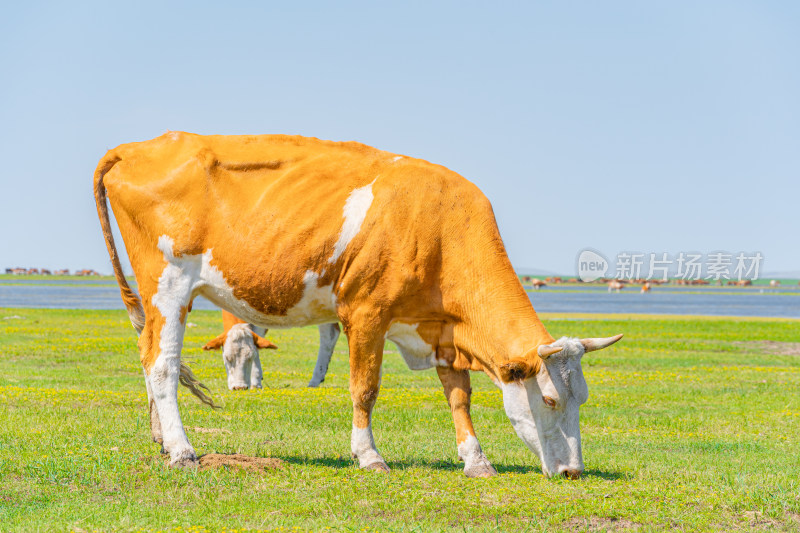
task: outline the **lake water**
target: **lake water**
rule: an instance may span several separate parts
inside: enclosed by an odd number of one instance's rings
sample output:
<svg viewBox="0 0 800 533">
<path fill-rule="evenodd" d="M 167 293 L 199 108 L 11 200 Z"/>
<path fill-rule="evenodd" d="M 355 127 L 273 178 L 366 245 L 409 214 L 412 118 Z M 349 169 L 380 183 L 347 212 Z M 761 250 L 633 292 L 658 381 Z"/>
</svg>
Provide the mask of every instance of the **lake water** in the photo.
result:
<svg viewBox="0 0 800 533">
<path fill-rule="evenodd" d="M 543 313 L 626 313 L 779 317 L 800 318 L 800 287 L 787 286 L 775 289 L 764 287 L 733 288 L 695 287 L 654 287 L 650 293 L 641 294 L 635 286 L 617 293 L 610 293 L 602 286 L 578 286 L 528 292 L 536 310 Z M 0 280 L 0 307 L 19 308 L 123 309 L 118 287 L 114 281 L 79 281 L 55 280 L 44 283 L 38 280 Z M 192 305 L 194 309 L 214 310 L 219 308 L 199 296 Z"/>
</svg>

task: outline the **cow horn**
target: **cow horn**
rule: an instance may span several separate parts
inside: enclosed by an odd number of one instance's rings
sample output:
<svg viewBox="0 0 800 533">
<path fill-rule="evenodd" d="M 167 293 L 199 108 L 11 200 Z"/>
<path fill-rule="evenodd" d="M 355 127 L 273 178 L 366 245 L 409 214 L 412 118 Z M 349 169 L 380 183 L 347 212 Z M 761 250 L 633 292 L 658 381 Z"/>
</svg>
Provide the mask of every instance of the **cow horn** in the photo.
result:
<svg viewBox="0 0 800 533">
<path fill-rule="evenodd" d="M 564 347 L 551 346 L 547 345 L 540 345 L 537 350 L 538 355 L 543 359 L 545 359 L 556 353 L 560 352 Z"/>
<path fill-rule="evenodd" d="M 623 334 L 619 334 L 613 337 L 603 338 L 591 338 L 581 339 L 580 342 L 585 347 L 585 352 L 589 352 L 602 349 L 607 347 L 615 343 L 620 340 L 623 336 Z"/>
</svg>

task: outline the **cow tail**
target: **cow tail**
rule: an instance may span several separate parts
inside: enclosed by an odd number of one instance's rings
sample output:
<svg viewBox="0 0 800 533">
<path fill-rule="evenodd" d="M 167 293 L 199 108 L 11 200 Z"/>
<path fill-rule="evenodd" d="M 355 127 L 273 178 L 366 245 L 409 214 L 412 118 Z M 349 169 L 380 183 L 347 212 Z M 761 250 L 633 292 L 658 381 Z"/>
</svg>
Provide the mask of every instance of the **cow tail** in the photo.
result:
<svg viewBox="0 0 800 533">
<path fill-rule="evenodd" d="M 137 294 L 131 289 L 124 275 L 115 244 L 110 222 L 106 191 L 103 181 L 104 176 L 121 158 L 110 151 L 99 163 L 94 175 L 94 193 L 99 217 L 105 241 L 122 298 L 132 324 L 139 335 L 145 326 L 145 315 L 141 300 Z"/>
<path fill-rule="evenodd" d="M 179 382 L 201 401 L 212 408 L 219 409 L 220 407 L 215 404 L 210 396 L 203 391 L 209 391 L 208 387 L 198 380 L 190 368 L 181 361 L 180 366 Z"/>
<path fill-rule="evenodd" d="M 137 294 L 131 289 L 124 275 L 115 244 L 111 228 L 109 214 L 106 191 L 103 181 L 104 176 L 121 158 L 110 152 L 99 163 L 94 176 L 94 192 L 99 217 L 105 241 L 113 267 L 115 277 L 120 288 L 122 298 L 128 312 L 130 320 L 139 335 L 145 326 L 145 315 L 141 300 Z M 204 403 L 214 408 L 219 408 L 210 396 L 204 392 L 209 390 L 204 384 L 200 382 L 189 367 L 183 363 L 180 363 L 179 382 Z"/>
</svg>

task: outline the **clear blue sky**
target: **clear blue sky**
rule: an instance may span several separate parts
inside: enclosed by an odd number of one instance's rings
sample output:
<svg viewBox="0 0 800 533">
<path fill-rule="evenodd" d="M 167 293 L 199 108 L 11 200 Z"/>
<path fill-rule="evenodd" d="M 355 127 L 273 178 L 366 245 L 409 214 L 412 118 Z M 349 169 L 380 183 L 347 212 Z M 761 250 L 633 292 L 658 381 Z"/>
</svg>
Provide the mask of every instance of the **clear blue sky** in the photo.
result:
<svg viewBox="0 0 800 533">
<path fill-rule="evenodd" d="M 513 3 L 387 3 L 16 2 L 5 5 L 0 23 L 0 266 L 87 267 L 110 273 L 91 188 L 93 169 L 107 149 L 177 129 L 201 133 L 292 133 L 336 140 L 353 140 L 446 165 L 477 184 L 493 203 L 504 240 L 514 265 L 572 273 L 577 252 L 588 245 L 603 252 L 761 251 L 766 271 L 800 270 L 800 8 L 797 2 L 543 2 Z"/>
</svg>

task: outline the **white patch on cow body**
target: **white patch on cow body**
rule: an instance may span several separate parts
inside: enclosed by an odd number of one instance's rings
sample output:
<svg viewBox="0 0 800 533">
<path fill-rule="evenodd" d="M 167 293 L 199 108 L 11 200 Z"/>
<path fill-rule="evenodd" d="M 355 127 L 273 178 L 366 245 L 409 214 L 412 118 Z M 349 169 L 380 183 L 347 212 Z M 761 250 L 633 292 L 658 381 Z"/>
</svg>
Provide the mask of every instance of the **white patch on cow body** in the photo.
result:
<svg viewBox="0 0 800 533">
<path fill-rule="evenodd" d="M 386 334 L 386 338 L 391 341 L 397 346 L 409 369 L 414 370 L 423 370 L 439 366 L 449 366 L 446 362 L 437 359 L 436 352 L 433 347 L 422 339 L 417 330 L 418 324 L 409 324 L 401 322 L 394 322 L 390 327 Z"/>
<path fill-rule="evenodd" d="M 354 424 L 351 436 L 351 450 L 353 457 L 358 459 L 360 468 L 363 468 L 376 463 L 386 463 L 376 448 L 370 423 L 366 428 L 357 428 Z"/>
<path fill-rule="evenodd" d="M 392 158 L 392 162 L 396 162 L 402 160 L 403 158 L 403 156 L 396 156 Z"/>
<path fill-rule="evenodd" d="M 374 198 L 372 187 L 376 180 L 365 186 L 353 190 L 348 197 L 343 208 L 343 214 L 344 222 L 337 241 L 334 247 L 334 251 L 328 263 L 335 263 L 344 252 L 347 246 L 359 232 L 362 224 L 366 217 L 367 212 Z"/>
<path fill-rule="evenodd" d="M 250 306 L 246 301 L 237 299 L 233 293 L 233 288 L 227 283 L 222 272 L 213 263 L 213 252 L 211 248 L 202 254 L 175 257 L 173 253 L 173 240 L 165 234 L 158 239 L 158 247 L 164 255 L 167 264 L 159 284 L 159 289 L 152 302 L 164 312 L 161 307 L 169 307 L 170 311 L 186 305 L 182 299 L 180 304 L 176 304 L 175 294 L 184 295 L 188 289 L 189 299 L 199 294 L 242 319 L 260 327 L 271 328 L 286 328 L 329 323 L 339 321 L 336 311 L 337 301 L 332 285 L 318 286 L 319 275 L 311 270 L 305 272 L 303 280 L 303 294 L 300 300 L 287 311 L 286 315 L 270 315 L 262 313 Z"/>
<path fill-rule="evenodd" d="M 227 283 L 221 271 L 210 262 L 214 259 L 210 248 L 202 256 L 202 265 L 196 291 L 214 303 L 244 320 L 265 328 L 286 328 L 333 322 L 339 320 L 336 311 L 336 299 L 332 289 L 332 285 L 318 286 L 319 275 L 310 270 L 305 273 L 303 282 L 304 286 L 303 296 L 294 306 L 287 310 L 286 315 L 266 315 L 252 308 L 247 302 L 235 298 L 232 287 Z"/>
</svg>

